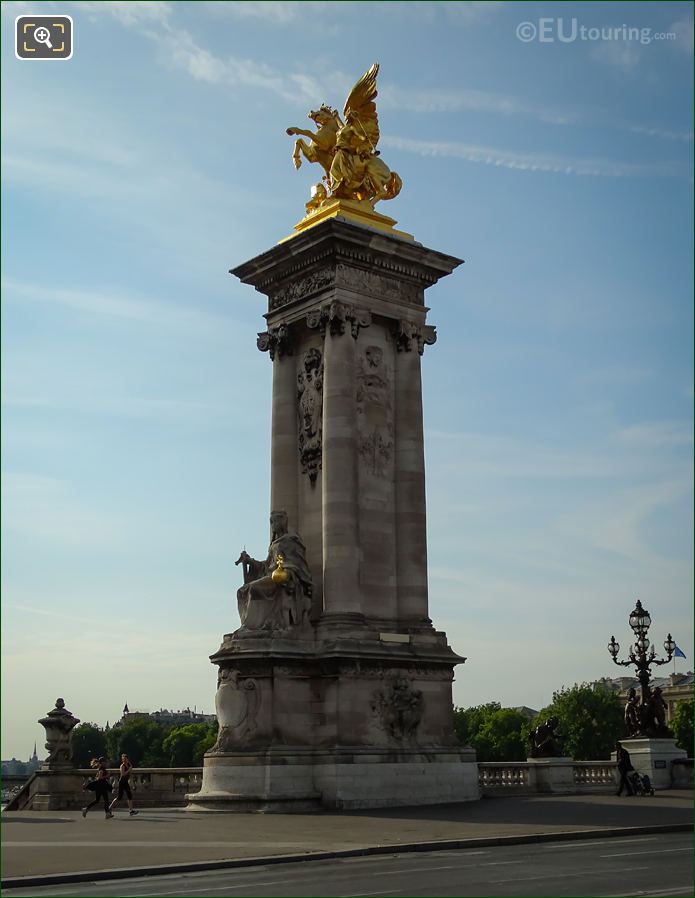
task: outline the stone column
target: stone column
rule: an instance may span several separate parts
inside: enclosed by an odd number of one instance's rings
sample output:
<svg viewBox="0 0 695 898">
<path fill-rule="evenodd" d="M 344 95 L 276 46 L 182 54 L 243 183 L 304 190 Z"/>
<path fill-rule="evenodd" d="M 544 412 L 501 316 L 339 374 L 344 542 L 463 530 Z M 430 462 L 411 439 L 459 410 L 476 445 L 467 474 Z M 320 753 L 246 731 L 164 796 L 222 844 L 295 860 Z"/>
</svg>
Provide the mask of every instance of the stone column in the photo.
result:
<svg viewBox="0 0 695 898">
<path fill-rule="evenodd" d="M 359 542 L 357 488 L 357 431 L 355 386 L 356 340 L 341 327 L 326 329 L 324 344 L 322 501 L 323 531 L 323 578 L 324 614 L 354 614 L 362 612 L 359 585 Z"/>
<path fill-rule="evenodd" d="M 425 342 L 434 342 L 434 329 L 401 321 L 396 330 L 396 400 L 395 479 L 398 617 L 402 621 L 428 621 L 426 508 L 423 421 L 421 374 L 421 353 Z"/>
<path fill-rule="evenodd" d="M 271 463 L 271 510 L 286 511 L 290 530 L 295 530 L 299 527 L 298 514 L 298 489 L 297 478 L 298 456 L 297 417 L 297 385 L 295 357 L 277 353 L 273 361 Z"/>
</svg>

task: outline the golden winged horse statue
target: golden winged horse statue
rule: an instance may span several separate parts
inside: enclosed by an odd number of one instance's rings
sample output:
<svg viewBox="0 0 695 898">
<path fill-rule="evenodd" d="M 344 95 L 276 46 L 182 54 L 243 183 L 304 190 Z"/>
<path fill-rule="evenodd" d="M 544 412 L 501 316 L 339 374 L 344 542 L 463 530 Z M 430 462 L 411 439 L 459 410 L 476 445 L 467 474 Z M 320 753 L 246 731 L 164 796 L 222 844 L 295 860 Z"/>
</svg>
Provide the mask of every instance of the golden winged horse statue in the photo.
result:
<svg viewBox="0 0 695 898">
<path fill-rule="evenodd" d="M 309 144 L 300 138 L 295 143 L 293 158 L 296 169 L 301 166 L 301 154 L 310 162 L 320 162 L 325 172 L 323 183 L 314 187 L 314 198 L 307 205 L 307 212 L 317 211 L 323 203 L 336 199 L 366 202 L 372 207 L 378 200 L 395 198 L 403 187 L 400 177 L 383 162 L 377 149 L 380 134 L 376 108 L 378 63 L 375 63 L 356 83 L 345 102 L 342 120 L 337 111 L 326 105 L 308 114 L 318 127 L 316 132 L 293 127 L 287 129 L 288 134 L 309 137 Z"/>
</svg>

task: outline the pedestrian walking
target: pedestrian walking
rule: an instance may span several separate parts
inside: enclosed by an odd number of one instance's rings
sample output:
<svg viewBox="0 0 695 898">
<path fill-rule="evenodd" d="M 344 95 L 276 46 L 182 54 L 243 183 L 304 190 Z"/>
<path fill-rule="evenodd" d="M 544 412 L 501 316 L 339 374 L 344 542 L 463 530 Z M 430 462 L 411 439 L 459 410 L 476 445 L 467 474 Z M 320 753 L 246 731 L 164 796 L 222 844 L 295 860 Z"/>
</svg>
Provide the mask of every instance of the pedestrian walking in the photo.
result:
<svg viewBox="0 0 695 898">
<path fill-rule="evenodd" d="M 89 804 L 82 808 L 82 816 L 86 817 L 90 809 L 101 802 L 103 802 L 106 820 L 114 817 L 109 808 L 109 798 L 112 787 L 108 778 L 107 759 L 101 756 L 95 763 L 94 758 L 90 765 L 96 769 L 95 778 L 88 784 L 87 788 L 94 792 L 95 796 L 94 800 Z"/>
<path fill-rule="evenodd" d="M 616 742 L 616 755 L 617 767 L 620 777 L 619 787 L 616 793 L 617 797 L 621 795 L 625 786 L 627 796 L 633 796 L 634 792 L 630 783 L 628 775 L 634 769 L 631 763 L 630 756 L 627 750 L 623 748 L 620 742 Z"/>
<path fill-rule="evenodd" d="M 121 764 L 119 770 L 119 778 L 117 795 L 110 804 L 109 811 L 113 809 L 120 799 L 126 796 L 130 816 L 134 816 L 138 814 L 138 810 L 133 807 L 132 793 L 129 780 L 132 769 L 132 765 L 126 753 L 121 755 Z"/>
</svg>

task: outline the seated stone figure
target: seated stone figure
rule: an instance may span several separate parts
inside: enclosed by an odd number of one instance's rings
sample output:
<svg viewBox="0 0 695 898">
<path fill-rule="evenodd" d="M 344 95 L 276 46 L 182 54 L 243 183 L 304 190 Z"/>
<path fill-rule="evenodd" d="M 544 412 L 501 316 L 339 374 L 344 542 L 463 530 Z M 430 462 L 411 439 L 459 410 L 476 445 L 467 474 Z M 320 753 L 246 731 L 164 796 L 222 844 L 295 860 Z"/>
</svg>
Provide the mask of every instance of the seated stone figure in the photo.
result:
<svg viewBox="0 0 695 898">
<path fill-rule="evenodd" d="M 529 734 L 529 739 L 531 743 L 530 758 L 563 757 L 563 751 L 556 732 L 558 721 L 556 717 L 551 717 L 541 724 Z"/>
<path fill-rule="evenodd" d="M 263 562 L 254 560 L 244 550 L 235 564 L 243 563 L 245 584 L 237 591 L 238 609 L 242 627 L 233 634 L 239 637 L 266 634 L 275 631 L 287 631 L 307 622 L 311 606 L 312 578 L 306 560 L 306 549 L 298 535 L 288 532 L 287 514 L 282 511 L 273 511 L 270 516 L 271 539 L 267 559 Z M 278 570 L 278 560 L 281 570 L 287 575 L 273 577 L 273 572 Z"/>
</svg>

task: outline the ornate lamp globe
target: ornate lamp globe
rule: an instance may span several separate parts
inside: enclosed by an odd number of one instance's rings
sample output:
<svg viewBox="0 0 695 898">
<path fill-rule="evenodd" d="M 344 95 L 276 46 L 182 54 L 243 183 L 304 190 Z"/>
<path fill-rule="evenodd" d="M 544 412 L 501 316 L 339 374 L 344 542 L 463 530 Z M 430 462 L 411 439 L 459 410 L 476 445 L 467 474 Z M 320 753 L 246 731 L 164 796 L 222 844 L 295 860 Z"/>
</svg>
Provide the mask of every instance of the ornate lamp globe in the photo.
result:
<svg viewBox="0 0 695 898">
<path fill-rule="evenodd" d="M 675 651 L 676 645 L 670 633 L 669 633 L 666 640 L 664 642 L 664 648 L 667 654 L 671 657 Z"/>
<path fill-rule="evenodd" d="M 616 642 L 614 636 L 611 636 L 611 640 L 608 645 L 607 648 L 614 660 L 617 656 L 620 649 L 620 646 L 618 642 Z"/>
<path fill-rule="evenodd" d="M 639 635 L 645 635 L 650 626 L 651 622 L 651 618 L 648 611 L 642 607 L 640 600 L 637 600 L 635 609 L 631 613 L 629 619 L 629 623 L 634 632 Z"/>
<path fill-rule="evenodd" d="M 650 645 L 649 639 L 645 636 L 639 638 L 636 643 L 637 647 L 641 652 L 646 653 Z"/>
</svg>

